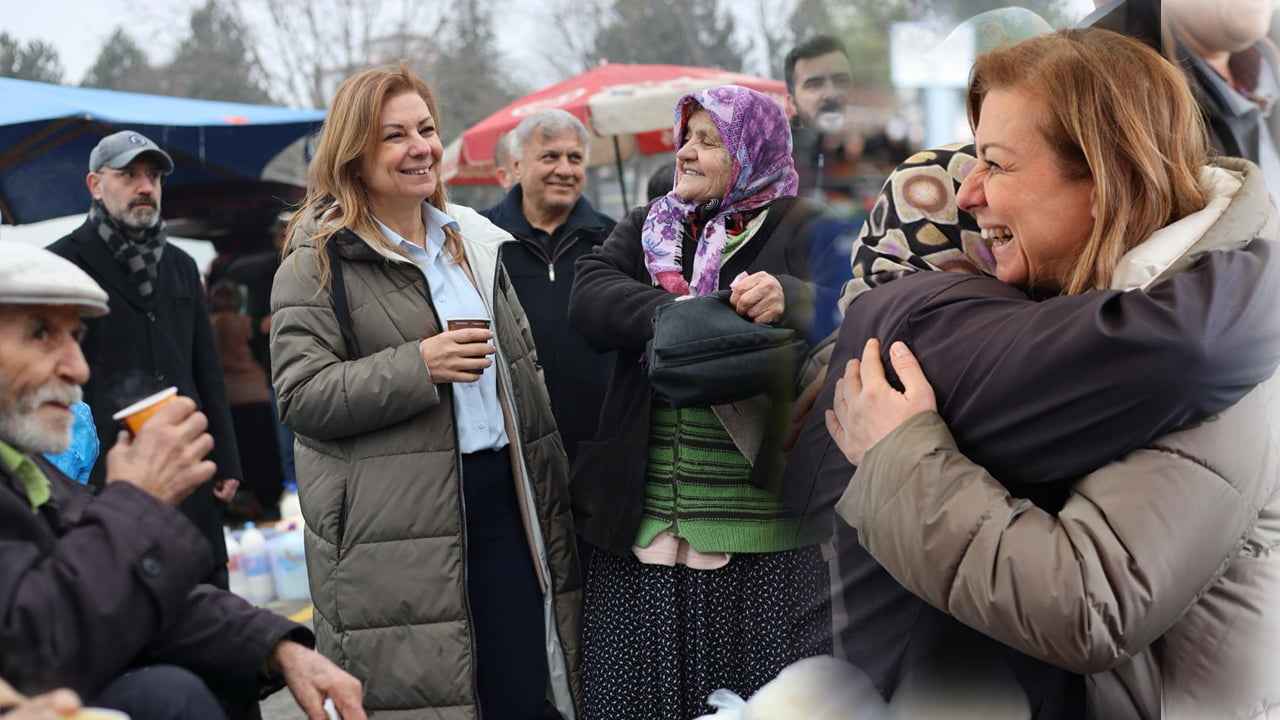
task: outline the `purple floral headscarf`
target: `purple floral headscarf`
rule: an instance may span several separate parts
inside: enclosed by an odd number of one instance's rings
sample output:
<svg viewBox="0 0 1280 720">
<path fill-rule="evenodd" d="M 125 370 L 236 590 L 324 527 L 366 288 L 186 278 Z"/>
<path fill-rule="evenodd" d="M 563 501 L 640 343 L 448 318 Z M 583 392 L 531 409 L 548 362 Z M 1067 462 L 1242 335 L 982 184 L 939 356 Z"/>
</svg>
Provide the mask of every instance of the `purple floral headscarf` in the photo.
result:
<svg viewBox="0 0 1280 720">
<path fill-rule="evenodd" d="M 668 291 L 684 294 L 704 295 L 717 290 L 722 254 L 727 243 L 726 216 L 763 207 L 780 198 L 796 196 L 798 180 L 791 153 L 791 134 L 784 111 L 774 100 L 759 92 L 741 86 L 721 86 L 682 96 L 676 105 L 674 133 L 676 148 L 683 146 L 690 116 L 700 107 L 706 111 L 720 134 L 732 163 L 727 192 L 713 217 L 706 223 L 698 242 L 691 283 L 685 283 L 681 269 L 682 231 L 699 204 L 679 198 L 674 190 L 651 206 L 642 230 L 642 240 L 647 268 L 655 282 Z"/>
</svg>

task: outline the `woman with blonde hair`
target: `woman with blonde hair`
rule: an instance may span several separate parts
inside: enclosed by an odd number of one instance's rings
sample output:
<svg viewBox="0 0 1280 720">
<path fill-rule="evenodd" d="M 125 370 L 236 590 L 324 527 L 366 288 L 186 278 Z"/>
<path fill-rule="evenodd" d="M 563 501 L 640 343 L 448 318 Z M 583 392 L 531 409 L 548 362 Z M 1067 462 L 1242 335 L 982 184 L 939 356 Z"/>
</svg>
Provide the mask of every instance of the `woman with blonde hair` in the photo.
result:
<svg viewBox="0 0 1280 720">
<path fill-rule="evenodd" d="M 538 718 L 550 703 L 566 718 L 576 717 L 578 612 L 581 590 L 567 495 L 567 463 L 540 375 L 526 317 L 499 262 L 499 247 L 510 237 L 468 208 L 450 204 L 440 177 L 442 148 L 435 100 L 427 85 L 404 62 L 359 73 L 338 86 L 309 169 L 308 196 L 290 224 L 288 245 L 272 291 L 272 361 L 282 421 L 297 433 L 296 460 L 318 649 L 363 680 L 369 717 Z"/>
<path fill-rule="evenodd" d="M 869 670 L 886 696 L 919 677 L 990 659 L 1012 671 L 1035 717 L 1250 717 L 1274 702 L 1280 618 L 1264 607 L 1280 586 L 1280 567 L 1267 558 L 1280 536 L 1269 519 L 1280 492 L 1275 428 L 1265 385 L 1280 356 L 1280 328 L 1273 318 L 1278 279 L 1273 253 L 1278 223 L 1260 171 L 1246 161 L 1207 158 L 1204 130 L 1191 95 L 1179 72 L 1147 47 L 1111 32 L 1064 31 L 991 53 L 976 61 L 968 94 L 978 157 L 952 156 L 944 167 L 917 156 L 890 181 L 895 191 L 916 176 L 964 180 L 953 201 L 874 214 L 857 254 L 863 267 L 886 272 L 850 304 L 834 362 L 857 357 L 839 388 L 832 378 L 819 401 L 831 426 L 812 416 L 799 446 L 821 457 L 813 496 L 836 505 L 863 545 L 839 557 L 846 588 L 866 608 L 892 608 L 896 615 L 855 615 L 843 643 L 850 658 Z M 935 413 L 919 413 L 868 452 L 903 417 L 889 405 L 877 337 L 904 369 L 910 343 L 938 393 Z M 906 232 L 918 239 L 952 237 L 960 250 L 986 246 L 998 278 L 905 270 L 929 266 L 906 258 L 888 262 Z M 912 409 L 922 409 L 928 394 L 914 376 L 902 377 Z M 952 222 L 967 216 L 978 228 L 947 234 L 920 218 Z"/>
</svg>

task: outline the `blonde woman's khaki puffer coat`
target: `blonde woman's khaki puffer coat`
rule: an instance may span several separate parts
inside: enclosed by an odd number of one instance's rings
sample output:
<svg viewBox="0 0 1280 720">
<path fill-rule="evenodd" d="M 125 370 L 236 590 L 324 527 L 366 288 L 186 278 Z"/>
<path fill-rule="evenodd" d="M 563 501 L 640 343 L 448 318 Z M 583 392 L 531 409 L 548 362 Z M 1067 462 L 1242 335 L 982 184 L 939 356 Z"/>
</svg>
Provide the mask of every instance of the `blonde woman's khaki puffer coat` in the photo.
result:
<svg viewBox="0 0 1280 720">
<path fill-rule="evenodd" d="M 366 707 L 374 720 L 463 719 L 477 717 L 469 621 L 465 597 L 464 541 L 454 413 L 448 384 L 433 384 L 419 351 L 419 341 L 442 330 L 421 271 L 411 263 L 388 260 L 347 229 L 336 235 L 359 358 L 349 358 L 327 290 L 321 288 L 316 247 L 305 243 L 286 258 L 276 275 L 272 293 L 272 364 L 282 421 L 297 433 L 296 460 L 318 649 L 364 682 Z M 549 696 L 567 719 L 575 717 L 579 693 L 578 650 L 581 584 L 567 490 L 567 462 L 550 408 L 525 314 L 500 268 L 498 249 L 511 237 L 468 208 L 450 205 L 446 212 L 460 224 L 470 271 L 494 319 L 500 397 L 506 412 L 513 466 L 535 566 L 543 584 L 550 681 Z"/>
</svg>

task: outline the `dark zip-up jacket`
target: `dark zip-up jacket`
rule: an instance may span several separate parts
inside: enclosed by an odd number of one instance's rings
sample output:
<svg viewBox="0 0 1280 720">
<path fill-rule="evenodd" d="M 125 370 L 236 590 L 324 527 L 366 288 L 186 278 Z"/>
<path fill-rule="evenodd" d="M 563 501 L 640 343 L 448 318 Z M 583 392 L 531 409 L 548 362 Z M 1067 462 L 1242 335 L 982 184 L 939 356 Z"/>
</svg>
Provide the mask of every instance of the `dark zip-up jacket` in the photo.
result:
<svg viewBox="0 0 1280 720">
<path fill-rule="evenodd" d="M 570 483 L 579 533 L 593 545 L 622 556 L 629 553 L 641 521 L 652 390 L 640 359 L 653 332 L 652 317 L 657 307 L 676 301 L 677 295 L 653 285 L 644 261 L 640 233 L 649 208 L 635 208 L 601 248 L 579 260 L 569 319 L 594 348 L 618 351 L 597 437 L 581 446 L 580 459 L 573 469 Z M 787 316 L 777 323 L 806 333 L 812 321 L 813 288 L 809 283 L 809 224 L 827 210 L 813 201 L 784 197 L 774 202 L 756 235 L 720 267 L 719 288 L 724 290 L 740 272 L 766 271 L 778 278 L 785 296 Z M 771 423 L 766 427 L 753 463 L 752 482 L 769 488 L 779 475 L 780 448 L 787 426 Z"/>
<path fill-rule="evenodd" d="M 284 637 L 311 645 L 311 631 L 226 592 L 197 582 L 213 568 L 209 548 L 195 527 L 180 513 L 128 483 L 115 481 L 94 497 L 92 490 L 71 480 L 41 458 L 33 458 L 51 483 L 51 498 L 34 513 L 25 490 L 6 465 L 0 462 L 0 675 L 22 693 L 33 694 L 68 686 L 88 700 L 129 668 L 152 664 L 174 664 L 193 671 L 215 690 L 254 700 L 258 691 L 276 689 L 257 673 L 272 648 Z"/>
<path fill-rule="evenodd" d="M 590 253 L 604 242 L 616 225 L 613 220 L 595 210 L 585 197 L 580 197 L 565 222 L 550 235 L 545 247 L 522 212 L 522 185 L 516 184 L 501 202 L 481 213 L 496 225 L 511 234 L 514 240 L 503 247 L 502 261 L 529 319 L 539 360 L 542 366 L 553 412 L 571 464 L 575 460 L 578 443 L 594 438 L 613 360 L 613 353 L 600 354 L 593 350 L 570 325 L 568 319 L 569 298 L 574 279 L 574 265 L 578 258 Z"/>
</svg>

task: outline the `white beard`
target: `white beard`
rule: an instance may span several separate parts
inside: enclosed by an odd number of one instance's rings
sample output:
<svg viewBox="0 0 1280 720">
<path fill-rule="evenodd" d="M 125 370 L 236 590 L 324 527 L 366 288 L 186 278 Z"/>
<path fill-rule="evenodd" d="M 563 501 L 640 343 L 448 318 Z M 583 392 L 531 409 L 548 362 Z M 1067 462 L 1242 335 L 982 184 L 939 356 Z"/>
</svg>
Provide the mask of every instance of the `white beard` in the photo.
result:
<svg viewBox="0 0 1280 720">
<path fill-rule="evenodd" d="M 81 400 L 82 392 L 79 386 L 54 381 L 41 387 L 27 397 L 13 398 L 11 402 L 0 406 L 0 439 L 25 454 L 46 453 L 55 454 L 65 452 L 71 443 L 74 415 L 64 422 L 58 421 L 52 428 L 42 420 L 38 413 L 39 408 L 47 401 L 63 402 L 69 406 Z M 0 382 L 0 398 L 7 396 L 9 389 L 5 383 Z"/>
</svg>

